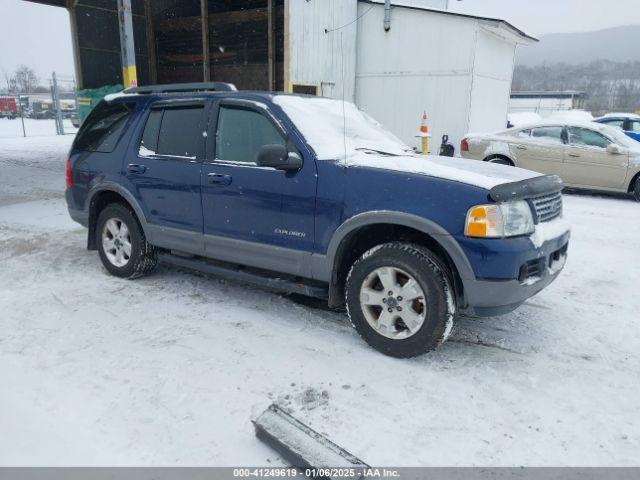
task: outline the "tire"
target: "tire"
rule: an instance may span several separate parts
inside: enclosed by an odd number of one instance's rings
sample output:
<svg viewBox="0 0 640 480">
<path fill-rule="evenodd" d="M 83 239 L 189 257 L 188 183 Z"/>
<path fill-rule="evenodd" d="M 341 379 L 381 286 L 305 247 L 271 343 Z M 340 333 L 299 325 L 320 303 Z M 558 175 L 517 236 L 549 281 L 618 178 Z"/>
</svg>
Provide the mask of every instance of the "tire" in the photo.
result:
<svg viewBox="0 0 640 480">
<path fill-rule="evenodd" d="M 634 199 L 638 202 L 640 202 L 640 177 L 639 175 L 635 182 L 635 186 L 633 191 L 633 195 Z"/>
<path fill-rule="evenodd" d="M 490 157 L 484 161 L 488 162 L 486 163 L 491 163 L 508 166 L 515 166 L 513 162 L 505 158 L 497 156 L 493 156 L 495 157 Z"/>
<path fill-rule="evenodd" d="M 134 213 L 128 208 L 121 204 L 110 204 L 101 211 L 96 226 L 96 239 L 100 258 L 104 266 L 110 274 L 122 278 L 134 279 L 151 273 L 157 265 L 157 250 L 147 242 L 143 231 Z"/>
<path fill-rule="evenodd" d="M 353 265 L 348 275 L 346 285 L 346 299 L 348 315 L 354 328 L 369 345 L 387 355 L 400 358 L 414 357 L 428 352 L 445 342 L 452 330 L 456 309 L 450 273 L 437 257 L 426 248 L 411 244 L 396 242 L 380 245 L 366 252 Z M 404 290 L 406 299 L 400 295 Z"/>
</svg>

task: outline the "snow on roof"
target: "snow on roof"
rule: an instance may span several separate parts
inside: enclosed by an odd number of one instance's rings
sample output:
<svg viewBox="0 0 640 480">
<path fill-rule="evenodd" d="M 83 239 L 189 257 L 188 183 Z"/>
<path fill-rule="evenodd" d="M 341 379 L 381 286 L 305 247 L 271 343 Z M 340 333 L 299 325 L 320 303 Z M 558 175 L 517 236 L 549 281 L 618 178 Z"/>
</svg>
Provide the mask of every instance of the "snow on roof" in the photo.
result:
<svg viewBox="0 0 640 480">
<path fill-rule="evenodd" d="M 599 118 L 627 118 L 640 119 L 640 115 L 633 113 L 614 112 L 612 113 L 608 113 Z"/>
<path fill-rule="evenodd" d="M 392 6 L 410 9 L 432 12 L 447 15 L 473 19 L 490 24 L 495 27 L 504 26 L 513 33 L 522 38 L 535 42 L 539 42 L 538 38 L 529 34 L 518 28 L 508 21 L 495 17 L 481 16 L 465 13 L 423 6 L 405 4 L 397 0 L 392 0 Z M 357 0 L 361 2 L 373 4 L 384 5 L 384 0 Z"/>
</svg>

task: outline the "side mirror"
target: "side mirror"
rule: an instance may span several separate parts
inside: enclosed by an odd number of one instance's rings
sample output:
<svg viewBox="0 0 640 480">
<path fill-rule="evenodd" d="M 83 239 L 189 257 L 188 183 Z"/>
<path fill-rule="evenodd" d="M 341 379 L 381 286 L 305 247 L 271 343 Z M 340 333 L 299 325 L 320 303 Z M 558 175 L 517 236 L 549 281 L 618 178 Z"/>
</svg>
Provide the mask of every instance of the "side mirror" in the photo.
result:
<svg viewBox="0 0 640 480">
<path fill-rule="evenodd" d="M 617 155 L 622 153 L 622 151 L 620 147 L 616 144 L 612 143 L 607 146 L 607 153 L 614 155 Z"/>
<path fill-rule="evenodd" d="M 258 166 L 275 168 L 279 170 L 292 171 L 299 170 L 302 166 L 303 162 L 301 157 L 296 153 L 288 151 L 286 147 L 282 145 L 275 144 L 273 145 L 265 145 L 258 151 L 256 162 Z"/>
</svg>

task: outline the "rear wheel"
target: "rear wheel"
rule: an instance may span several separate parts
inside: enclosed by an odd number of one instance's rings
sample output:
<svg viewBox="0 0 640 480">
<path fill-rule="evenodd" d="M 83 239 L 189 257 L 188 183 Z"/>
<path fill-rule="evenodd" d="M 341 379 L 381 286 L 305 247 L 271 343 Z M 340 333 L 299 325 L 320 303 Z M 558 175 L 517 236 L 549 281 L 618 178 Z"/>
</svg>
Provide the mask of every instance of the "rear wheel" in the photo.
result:
<svg viewBox="0 0 640 480">
<path fill-rule="evenodd" d="M 432 350 L 445 341 L 451 331 L 455 314 L 455 307 L 449 274 L 440 261 L 429 251 L 421 246 L 395 242 L 379 246 L 367 252 L 355 262 L 348 276 L 346 290 L 348 314 L 354 327 L 365 341 L 384 354 L 396 357 L 413 357 Z"/>
<path fill-rule="evenodd" d="M 101 260 L 105 268 L 113 275 L 123 278 L 136 278 L 147 274 L 154 270 L 157 264 L 157 250 L 147 242 L 143 232 L 134 214 L 127 208 L 120 204 L 111 204 L 101 211 L 96 226 L 96 237 L 98 241 L 98 249 Z"/>
<path fill-rule="evenodd" d="M 495 157 L 490 157 L 484 161 L 491 163 L 509 166 L 514 166 L 513 162 L 510 160 L 504 157 L 494 156 Z"/>
</svg>

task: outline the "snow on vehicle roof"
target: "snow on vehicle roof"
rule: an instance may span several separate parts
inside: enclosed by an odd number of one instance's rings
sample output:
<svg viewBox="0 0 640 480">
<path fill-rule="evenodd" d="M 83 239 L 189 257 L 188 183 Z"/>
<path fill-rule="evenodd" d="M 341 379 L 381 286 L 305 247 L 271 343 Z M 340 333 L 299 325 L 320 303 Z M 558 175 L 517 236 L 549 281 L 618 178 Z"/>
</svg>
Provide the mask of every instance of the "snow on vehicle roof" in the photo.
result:
<svg viewBox="0 0 640 480">
<path fill-rule="evenodd" d="M 639 114 L 631 113 L 624 113 L 622 112 L 618 113 L 614 112 L 612 113 L 608 113 L 599 118 L 599 119 L 612 118 L 625 118 L 640 119 L 640 115 Z"/>
<path fill-rule="evenodd" d="M 517 168 L 485 163 L 459 158 L 414 155 L 412 150 L 365 113 L 361 111 L 352 103 L 324 98 L 287 95 L 276 95 L 273 101 L 283 109 L 315 152 L 319 160 L 328 160 L 341 161 L 347 166 L 372 168 L 430 176 L 464 183 L 488 189 L 501 184 L 518 181 L 539 176 L 540 174 Z"/>
</svg>

